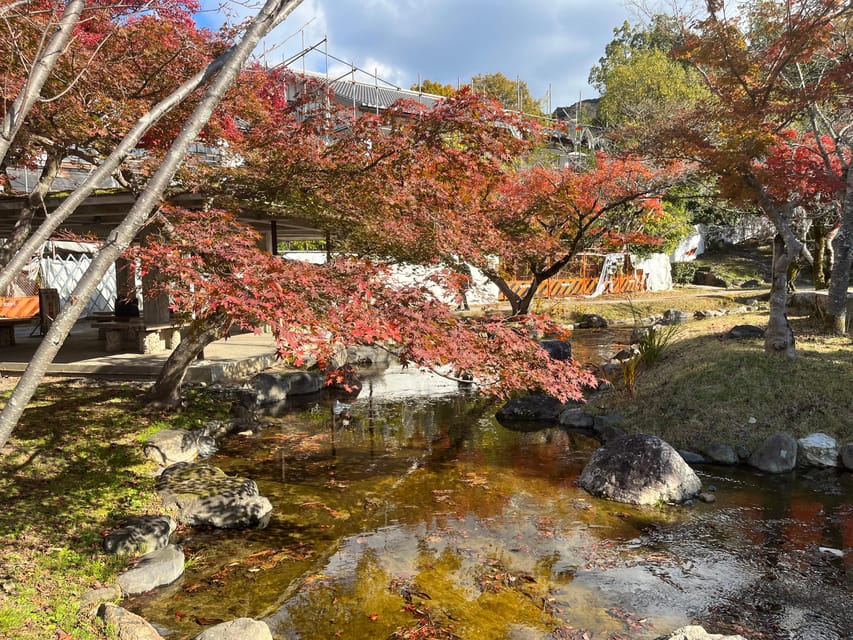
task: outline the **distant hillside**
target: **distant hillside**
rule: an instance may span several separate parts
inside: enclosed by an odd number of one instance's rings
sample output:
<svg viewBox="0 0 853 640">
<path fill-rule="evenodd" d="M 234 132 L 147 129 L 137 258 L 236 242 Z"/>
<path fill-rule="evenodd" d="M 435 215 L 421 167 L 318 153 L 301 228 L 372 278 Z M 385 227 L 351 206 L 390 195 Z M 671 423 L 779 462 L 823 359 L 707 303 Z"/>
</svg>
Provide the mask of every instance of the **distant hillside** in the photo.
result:
<svg viewBox="0 0 853 640">
<path fill-rule="evenodd" d="M 600 98 L 592 98 L 580 101 L 581 109 L 581 114 L 580 121 L 584 123 L 590 123 L 594 121 L 597 116 Z M 576 120 L 578 115 L 578 104 L 577 102 L 569 106 L 559 107 L 552 112 L 552 117 L 556 119 L 565 120 Z"/>
</svg>

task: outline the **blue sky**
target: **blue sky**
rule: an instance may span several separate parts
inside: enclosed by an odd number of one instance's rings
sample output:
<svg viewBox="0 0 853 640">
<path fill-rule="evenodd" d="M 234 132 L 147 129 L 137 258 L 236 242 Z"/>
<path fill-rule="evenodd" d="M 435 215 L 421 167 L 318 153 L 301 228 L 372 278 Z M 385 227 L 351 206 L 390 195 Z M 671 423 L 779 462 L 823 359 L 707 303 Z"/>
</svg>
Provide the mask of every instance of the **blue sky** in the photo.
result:
<svg viewBox="0 0 853 640">
<path fill-rule="evenodd" d="M 626 20 L 637 23 L 639 16 L 620 0 L 305 0 L 268 40 L 264 50 L 257 53 L 273 64 L 301 51 L 303 40 L 307 47 L 328 37 L 328 53 L 395 85 L 408 88 L 421 77 L 449 84 L 465 83 L 475 74 L 500 72 L 511 78 L 519 77 L 526 81 L 534 98 L 544 98 L 551 87 L 551 109 L 576 102 L 580 94 L 586 99 L 598 95 L 587 83 L 590 67 L 596 63 L 613 37 L 613 29 Z M 321 50 L 305 57 L 305 69 L 326 72 L 326 59 Z M 213 0 L 205 0 L 211 26 L 222 20 L 224 13 Z M 332 76 L 345 74 L 349 66 L 330 59 L 329 71 Z M 226 8 L 244 16 L 251 11 L 235 3 Z"/>
</svg>

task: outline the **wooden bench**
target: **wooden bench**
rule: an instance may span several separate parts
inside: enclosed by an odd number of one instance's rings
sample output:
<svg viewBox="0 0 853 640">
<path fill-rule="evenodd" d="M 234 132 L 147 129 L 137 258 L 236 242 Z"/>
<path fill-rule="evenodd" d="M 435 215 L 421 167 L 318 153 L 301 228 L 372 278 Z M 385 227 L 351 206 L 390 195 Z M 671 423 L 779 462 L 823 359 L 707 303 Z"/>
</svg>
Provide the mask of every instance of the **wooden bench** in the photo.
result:
<svg viewBox="0 0 853 640">
<path fill-rule="evenodd" d="M 159 353 L 173 349 L 181 342 L 181 329 L 180 325 L 166 324 L 146 325 L 138 318 L 132 318 L 124 320 L 104 316 L 97 319 L 90 326 L 99 330 L 99 337 L 105 341 L 105 351 L 110 352 L 117 352 L 128 349 L 143 354 Z"/>
<path fill-rule="evenodd" d="M 35 318 L 20 318 L 0 317 L 0 346 L 12 346 L 16 344 L 15 331 L 15 327 L 18 325 L 29 325 L 33 323 Z"/>
</svg>

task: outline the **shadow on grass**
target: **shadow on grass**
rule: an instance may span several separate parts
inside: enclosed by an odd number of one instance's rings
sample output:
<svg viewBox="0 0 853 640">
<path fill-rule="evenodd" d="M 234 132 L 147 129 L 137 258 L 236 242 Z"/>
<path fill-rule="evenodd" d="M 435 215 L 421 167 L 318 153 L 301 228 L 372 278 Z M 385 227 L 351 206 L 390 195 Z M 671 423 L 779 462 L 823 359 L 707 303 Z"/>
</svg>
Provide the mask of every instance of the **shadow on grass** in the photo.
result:
<svg viewBox="0 0 853 640">
<path fill-rule="evenodd" d="M 139 391 L 131 386 L 117 385 L 104 386 L 52 384 L 41 387 L 3 450 L 0 460 L 0 499 L 5 506 L 0 515 L 0 536 L 14 538 L 25 534 L 35 536 L 45 544 L 79 549 L 100 540 L 101 530 L 145 509 L 153 494 L 153 465 L 144 458 L 141 443 L 154 426 L 167 427 L 143 413 L 137 403 Z"/>
</svg>

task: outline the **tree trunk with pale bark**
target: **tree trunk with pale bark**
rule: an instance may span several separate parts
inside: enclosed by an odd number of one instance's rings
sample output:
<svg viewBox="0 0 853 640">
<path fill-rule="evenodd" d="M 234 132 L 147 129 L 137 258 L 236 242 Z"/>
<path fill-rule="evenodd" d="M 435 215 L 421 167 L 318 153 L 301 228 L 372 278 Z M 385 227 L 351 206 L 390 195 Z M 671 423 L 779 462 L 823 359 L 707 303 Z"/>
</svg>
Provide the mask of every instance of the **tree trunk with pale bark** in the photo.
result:
<svg viewBox="0 0 853 640">
<path fill-rule="evenodd" d="M 848 292 L 851 264 L 853 260 L 853 170 L 848 167 L 846 179 L 846 191 L 842 202 L 841 219 L 841 225 L 832 242 L 833 250 L 833 260 L 828 297 L 826 324 L 827 330 L 838 335 L 846 333 L 850 320 L 847 316 Z"/>
<path fill-rule="evenodd" d="M 301 0 L 268 0 L 251 22 L 241 40 L 230 50 L 221 69 L 213 79 L 203 97 L 183 127 L 160 165 L 121 224 L 111 233 L 101 250 L 92 262 L 73 292 L 68 303 L 55 319 L 0 414 L 0 449 L 4 446 L 51 363 L 61 347 L 102 277 L 145 224 L 186 156 L 188 150 L 237 76 L 240 70 L 261 39 L 280 23 L 299 5 Z"/>
<path fill-rule="evenodd" d="M 787 317 L 786 312 L 788 294 L 787 285 L 788 280 L 787 276 L 790 265 L 795 256 L 792 252 L 792 248 L 785 241 L 781 233 L 777 233 L 773 242 L 773 250 L 771 284 L 768 325 L 765 335 L 765 352 L 775 354 L 782 354 L 793 358 L 796 354 L 794 335 Z"/>
</svg>

